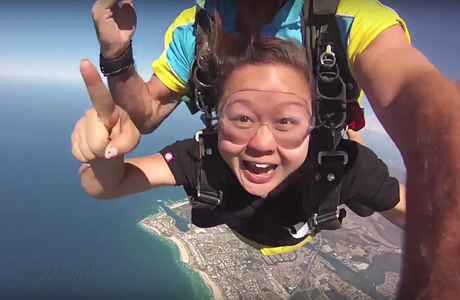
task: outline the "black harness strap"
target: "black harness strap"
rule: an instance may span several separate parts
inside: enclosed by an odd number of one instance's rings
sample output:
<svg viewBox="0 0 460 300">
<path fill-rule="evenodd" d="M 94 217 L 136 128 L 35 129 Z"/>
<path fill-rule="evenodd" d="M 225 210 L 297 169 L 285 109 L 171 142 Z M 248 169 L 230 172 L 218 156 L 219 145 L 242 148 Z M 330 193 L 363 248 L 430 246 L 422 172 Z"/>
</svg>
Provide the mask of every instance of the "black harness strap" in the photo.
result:
<svg viewBox="0 0 460 300">
<path fill-rule="evenodd" d="M 200 155 L 200 167 L 198 177 L 198 183 L 196 187 L 196 195 L 190 198 L 190 204 L 194 207 L 202 209 L 213 209 L 218 206 L 221 205 L 223 197 L 221 178 L 218 176 L 221 169 L 222 160 L 220 157 L 216 148 L 217 142 L 217 132 L 204 129 L 205 130 L 200 131 L 195 134 L 195 140 L 199 143 Z"/>
<path fill-rule="evenodd" d="M 317 161 L 313 170 L 308 173 L 308 191 L 302 195 L 304 199 L 304 211 L 311 211 L 312 202 L 316 204 L 309 224 L 313 235 L 318 233 L 322 230 L 334 230 L 341 227 L 342 220 L 345 216 L 345 210 L 339 210 L 341 183 L 349 157 L 345 152 L 336 150 L 336 146 L 342 137 L 341 132 L 346 127 L 347 107 L 347 102 L 356 100 L 359 93 L 355 96 L 343 77 L 344 69 L 348 70 L 346 57 L 335 16 L 336 11 L 340 0 L 306 0 L 303 9 L 302 27 L 303 31 L 303 40 L 309 61 L 313 67 L 317 97 L 314 103 L 317 124 L 312 133 L 312 143 L 317 150 Z M 261 199 L 237 212 L 226 212 L 223 204 L 223 183 L 219 181 L 218 173 L 222 170 L 219 161 L 222 162 L 217 149 L 217 133 L 214 129 L 212 122 L 213 118 L 210 105 L 205 101 L 212 97 L 210 86 L 211 80 L 209 70 L 205 61 L 210 52 L 207 44 L 211 20 L 207 12 L 197 5 L 196 25 L 197 31 L 196 56 L 192 69 L 189 91 L 193 93 L 190 104 L 196 106 L 195 112 L 189 107 L 191 112 L 196 114 L 200 110 L 206 113 L 206 129 L 197 133 L 196 138 L 200 145 L 201 167 L 195 196 L 190 199 L 191 205 L 197 208 L 212 209 L 218 207 L 219 216 L 230 226 L 237 215 L 247 218 L 255 213 L 255 208 L 263 204 L 266 199 Z"/>
<path fill-rule="evenodd" d="M 316 234 L 323 230 L 335 230 L 341 227 L 342 220 L 345 216 L 345 210 L 339 210 L 341 183 L 349 157 L 346 152 L 335 150 L 342 137 L 341 132 L 346 127 L 347 88 L 340 73 L 344 50 L 335 16 L 340 0 L 309 0 L 304 2 L 303 13 L 304 25 L 303 29 L 304 45 L 307 50 L 308 58 L 313 67 L 313 72 L 315 79 L 316 100 L 314 104 L 317 123 L 311 138 L 311 145 L 317 155 L 318 160 L 314 169 L 309 172 L 308 185 L 308 192 L 304 194 L 304 209 L 306 210 L 311 207 L 311 201 L 316 202 L 316 208 L 310 222 L 312 234 Z"/>
<path fill-rule="evenodd" d="M 200 111 L 204 112 L 205 116 L 205 124 L 208 129 L 212 128 L 216 123 L 216 114 L 213 106 L 211 100 L 213 96 L 212 81 L 212 77 L 209 66 L 209 59 L 212 54 L 209 43 L 211 35 L 211 29 L 214 19 L 204 8 L 197 4 L 196 7 L 195 23 L 194 25 L 196 45 L 195 46 L 195 58 L 191 66 L 190 79 L 187 88 L 187 94 L 191 101 L 186 102 L 190 112 L 194 114 Z"/>
<path fill-rule="evenodd" d="M 339 152 L 336 156 L 334 152 L 319 151 L 323 148 L 328 146 L 325 142 L 324 137 L 325 132 L 321 132 L 322 128 L 312 133 L 311 142 L 312 154 L 317 154 L 317 161 L 311 165 L 307 173 L 307 183 L 306 190 L 303 194 L 304 200 L 304 210 L 311 209 L 312 201 L 314 204 L 313 214 L 309 223 L 313 236 L 323 230 L 335 230 L 340 228 L 344 217 L 346 216 L 346 210 L 337 208 L 341 205 L 341 185 L 348 162 L 348 156 L 344 153 Z"/>
<path fill-rule="evenodd" d="M 214 210 L 220 221 L 231 227 L 237 227 L 241 225 L 241 221 L 249 219 L 257 210 L 261 206 L 265 203 L 266 198 L 259 198 L 252 202 L 248 205 L 238 210 L 228 210 L 223 202 L 224 198 L 224 188 L 226 184 L 229 184 L 224 175 L 227 168 L 226 164 L 220 156 L 217 147 L 217 131 L 204 129 L 196 133 L 195 138 L 199 144 L 200 152 L 200 167 L 198 175 L 198 183 L 196 187 L 196 194 L 188 198 L 189 202 L 194 209 Z"/>
</svg>

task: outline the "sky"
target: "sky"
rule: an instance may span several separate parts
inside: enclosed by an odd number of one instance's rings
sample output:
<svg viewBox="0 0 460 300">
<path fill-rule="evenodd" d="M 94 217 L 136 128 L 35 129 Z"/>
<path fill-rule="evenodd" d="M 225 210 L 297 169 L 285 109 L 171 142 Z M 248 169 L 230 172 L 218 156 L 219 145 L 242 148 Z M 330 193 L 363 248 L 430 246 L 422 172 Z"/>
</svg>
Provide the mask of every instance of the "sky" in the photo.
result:
<svg viewBox="0 0 460 300">
<path fill-rule="evenodd" d="M 4 2 L 0 11 L 0 39 L 2 45 L 0 52 L 0 83 L 6 79 L 23 81 L 34 80 L 44 80 L 55 84 L 66 82 L 74 84 L 83 85 L 79 72 L 79 64 L 82 58 L 88 58 L 97 66 L 98 62 L 99 48 L 91 17 L 91 10 L 94 0 L 65 1 L 30 1 L 21 0 Z M 411 33 L 413 45 L 423 52 L 442 72 L 454 79 L 460 81 L 458 57 L 460 46 L 460 34 L 453 34 L 453 30 L 460 27 L 460 19 L 456 14 L 460 9 L 460 2 L 430 4 L 426 1 L 413 1 L 383 0 L 382 3 L 395 9 L 406 22 Z M 134 1 L 138 19 L 138 25 L 133 42 L 137 71 L 146 80 L 152 76 L 151 64 L 162 52 L 164 45 L 164 34 L 169 25 L 182 10 L 195 4 L 195 0 L 153 1 Z M 368 105 L 364 103 L 368 120 L 366 129 L 384 132 Z"/>
</svg>

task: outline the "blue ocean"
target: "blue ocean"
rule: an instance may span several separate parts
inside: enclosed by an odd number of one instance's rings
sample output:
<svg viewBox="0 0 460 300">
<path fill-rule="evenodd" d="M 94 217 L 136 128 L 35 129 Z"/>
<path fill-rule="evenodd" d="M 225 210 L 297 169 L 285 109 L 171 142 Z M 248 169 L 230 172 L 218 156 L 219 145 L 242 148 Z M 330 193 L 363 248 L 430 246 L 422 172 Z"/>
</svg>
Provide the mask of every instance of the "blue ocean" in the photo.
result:
<svg viewBox="0 0 460 300">
<path fill-rule="evenodd" d="M 121 199 L 108 201 L 92 199 L 81 189 L 78 173 L 79 164 L 71 154 L 70 136 L 76 122 L 91 105 L 83 83 L 54 84 L 38 81 L 25 83 L 17 81 L 1 81 L 0 86 L 1 94 L 0 111 L 0 299 L 26 299 L 32 296 L 37 299 L 210 299 L 210 293 L 198 275 L 179 262 L 179 252 L 175 246 L 147 232 L 137 223 L 149 215 L 159 212 L 157 200 L 181 201 L 185 195 L 181 188 L 165 188 Z M 185 106 L 181 105 L 156 133 L 143 138 L 139 147 L 131 154 L 136 156 L 149 155 L 178 139 L 190 137 L 201 125 L 199 118 L 188 113 Z"/>
</svg>

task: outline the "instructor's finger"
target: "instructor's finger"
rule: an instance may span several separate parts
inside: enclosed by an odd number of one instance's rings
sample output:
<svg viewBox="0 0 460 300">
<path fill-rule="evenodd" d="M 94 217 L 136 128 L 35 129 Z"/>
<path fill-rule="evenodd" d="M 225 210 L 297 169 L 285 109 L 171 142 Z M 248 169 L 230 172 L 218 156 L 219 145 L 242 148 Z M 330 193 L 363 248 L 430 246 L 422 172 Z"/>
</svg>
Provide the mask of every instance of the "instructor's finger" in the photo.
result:
<svg viewBox="0 0 460 300">
<path fill-rule="evenodd" d="M 80 65 L 80 69 L 81 75 L 84 81 L 91 100 L 99 118 L 103 120 L 105 124 L 107 124 L 111 115 L 115 112 L 116 105 L 111 98 L 110 94 L 108 90 L 104 84 L 99 73 L 93 64 L 87 60 L 82 60 Z"/>
</svg>

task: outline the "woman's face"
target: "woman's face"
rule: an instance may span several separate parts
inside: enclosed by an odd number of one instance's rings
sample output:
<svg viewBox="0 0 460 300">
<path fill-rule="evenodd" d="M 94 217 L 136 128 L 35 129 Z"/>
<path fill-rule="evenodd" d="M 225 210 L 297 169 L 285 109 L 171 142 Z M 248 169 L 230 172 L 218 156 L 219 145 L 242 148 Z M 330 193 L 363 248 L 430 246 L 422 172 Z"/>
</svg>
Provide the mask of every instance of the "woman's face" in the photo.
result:
<svg viewBox="0 0 460 300">
<path fill-rule="evenodd" d="M 241 184 L 249 193 L 260 196 L 265 196 L 302 165 L 306 158 L 308 152 L 309 136 L 313 124 L 312 120 L 311 99 L 309 84 L 301 73 L 290 67 L 278 64 L 261 66 L 249 65 L 238 68 L 231 73 L 223 87 L 223 95 L 219 103 L 220 120 L 218 145 L 221 155 L 233 171 Z"/>
</svg>

